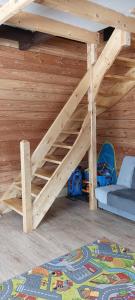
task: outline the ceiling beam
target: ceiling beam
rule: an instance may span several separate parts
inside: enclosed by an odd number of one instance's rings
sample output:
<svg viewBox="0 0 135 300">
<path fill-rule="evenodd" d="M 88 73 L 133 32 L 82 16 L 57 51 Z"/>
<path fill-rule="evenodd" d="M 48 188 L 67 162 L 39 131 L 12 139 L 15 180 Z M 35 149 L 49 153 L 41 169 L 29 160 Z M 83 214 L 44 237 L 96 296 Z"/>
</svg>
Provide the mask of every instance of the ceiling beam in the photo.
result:
<svg viewBox="0 0 135 300">
<path fill-rule="evenodd" d="M 34 1 L 32 0 L 17 0 L 19 1 L 13 0 L 9 0 L 8 2 L 0 7 L 0 25 L 4 23 L 10 18 L 16 14 L 22 9 L 26 6 L 30 4 L 30 3 Z"/>
<path fill-rule="evenodd" d="M 38 31 L 43 33 L 47 33 L 53 35 L 62 37 L 70 39 L 87 43 L 95 43 L 95 44 L 99 42 L 99 35 L 97 32 L 93 32 L 83 29 L 82 28 L 70 25 L 44 17 L 37 15 L 25 12 L 21 12 L 19 13 L 8 20 L 8 24 L 19 27 L 19 28 L 23 28 L 34 31 Z"/>
<path fill-rule="evenodd" d="M 108 26 L 116 27 L 122 30 L 135 33 L 135 18 L 126 16 L 116 11 L 87 0 L 58 0 L 37 0 L 38 3 L 49 6 L 49 7 L 60 10 L 64 12 L 70 13 L 86 19 L 91 21 L 92 20 L 96 22 L 104 24 Z"/>
</svg>

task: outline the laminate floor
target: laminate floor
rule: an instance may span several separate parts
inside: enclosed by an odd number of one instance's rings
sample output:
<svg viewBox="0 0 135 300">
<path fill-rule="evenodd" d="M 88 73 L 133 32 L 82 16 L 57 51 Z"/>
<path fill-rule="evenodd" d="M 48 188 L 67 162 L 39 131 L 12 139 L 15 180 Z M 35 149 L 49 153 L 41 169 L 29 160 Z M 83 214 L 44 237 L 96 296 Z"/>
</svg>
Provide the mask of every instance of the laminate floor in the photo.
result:
<svg viewBox="0 0 135 300">
<path fill-rule="evenodd" d="M 9 213 L 0 218 L 0 281 L 6 280 L 14 276 L 24 272 L 30 269 L 35 265 L 39 265 L 63 254 L 71 250 L 93 241 L 102 237 L 106 237 L 119 243 L 121 243 L 125 246 L 130 248 L 135 251 L 135 223 L 129 221 L 101 210 L 97 210 L 96 212 L 89 211 L 88 203 L 80 201 L 72 201 L 66 198 L 62 198 L 57 200 L 37 230 L 28 235 L 22 232 L 22 220 L 20 216 L 13 212 L 9 212 Z"/>
</svg>

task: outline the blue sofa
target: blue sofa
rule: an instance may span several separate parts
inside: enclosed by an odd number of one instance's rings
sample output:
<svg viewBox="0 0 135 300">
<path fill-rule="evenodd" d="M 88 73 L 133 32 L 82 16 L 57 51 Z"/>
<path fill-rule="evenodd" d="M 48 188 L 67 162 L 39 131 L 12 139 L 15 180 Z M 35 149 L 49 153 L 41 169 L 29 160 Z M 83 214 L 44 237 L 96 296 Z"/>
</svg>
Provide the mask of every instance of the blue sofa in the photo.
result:
<svg viewBox="0 0 135 300">
<path fill-rule="evenodd" d="M 102 187 L 97 187 L 95 190 L 95 196 L 98 201 L 98 205 L 100 209 L 101 208 L 110 212 L 134 221 L 135 221 L 135 157 L 133 156 L 126 156 L 123 161 L 117 181 L 117 185 L 110 185 Z"/>
</svg>

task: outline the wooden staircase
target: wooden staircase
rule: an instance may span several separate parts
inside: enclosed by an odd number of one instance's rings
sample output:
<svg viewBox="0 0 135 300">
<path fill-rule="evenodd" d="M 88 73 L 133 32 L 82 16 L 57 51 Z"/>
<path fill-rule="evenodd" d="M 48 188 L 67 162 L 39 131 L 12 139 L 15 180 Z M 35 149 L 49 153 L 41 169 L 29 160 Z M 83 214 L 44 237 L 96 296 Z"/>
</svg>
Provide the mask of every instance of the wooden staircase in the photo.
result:
<svg viewBox="0 0 135 300">
<path fill-rule="evenodd" d="M 1 209 L 4 213 L 8 207 L 10 209 L 23 216 L 23 228 L 25 232 L 29 232 L 37 227 L 65 185 L 72 172 L 78 165 L 90 147 L 90 114 L 87 103 L 86 96 L 90 83 L 90 71 L 88 70 L 64 107 L 30 158 L 30 147 L 28 141 L 21 141 L 21 174 L 11 186 L 9 190 L 4 194 L 1 200 Z M 127 40 L 123 38 L 123 36 L 120 30 L 115 30 L 112 36 L 94 65 L 94 95 L 97 99 L 97 116 L 120 100 L 122 96 L 126 94 L 129 90 L 135 86 L 135 81 L 132 79 L 125 89 L 125 81 L 120 80 L 116 83 L 113 82 L 113 78 L 114 74 L 107 72 L 117 58 L 120 51 L 124 45 L 128 45 Z M 103 79 L 107 79 L 112 76 L 112 87 L 109 92 L 111 96 L 108 96 L 98 93 L 99 87 Z M 131 75 L 132 71 L 132 66 L 126 75 L 127 76 Z M 113 50 L 112 47 L 115 41 L 116 44 Z M 114 95 L 117 91 L 121 91 L 121 93 Z"/>
<path fill-rule="evenodd" d="M 33 229 L 35 229 L 54 201 L 59 194 L 63 187 L 66 183 L 72 171 L 77 167 L 78 163 L 82 160 L 90 145 L 88 137 L 90 128 L 89 115 L 87 111 L 87 104 L 81 104 L 76 110 L 72 116 L 71 121 L 69 120 L 54 143 L 53 143 L 48 152 L 41 161 L 36 164 L 37 168 L 33 163 L 32 168 L 34 171 L 32 175 L 31 186 L 31 195 L 29 200 L 31 203 L 33 218 Z M 4 199 L 4 204 L 22 216 L 24 214 L 23 210 L 22 191 L 23 182 L 19 181 L 19 177 L 12 187 L 12 193 L 14 190 L 15 196 L 12 198 Z M 24 150 L 25 154 L 29 146 L 28 141 L 22 141 L 21 144 Z M 64 150 L 63 152 L 59 155 L 60 150 Z M 82 117 L 79 119 L 80 112 Z M 25 168 L 29 168 L 27 167 L 24 161 Z M 28 173 L 27 175 L 26 182 L 28 179 Z M 25 177 L 24 179 L 22 175 L 23 181 L 25 181 Z M 28 157 L 29 161 L 30 161 L 30 156 Z M 29 213 L 29 219 L 31 214 Z M 35 154 L 34 152 L 32 159 Z"/>
</svg>

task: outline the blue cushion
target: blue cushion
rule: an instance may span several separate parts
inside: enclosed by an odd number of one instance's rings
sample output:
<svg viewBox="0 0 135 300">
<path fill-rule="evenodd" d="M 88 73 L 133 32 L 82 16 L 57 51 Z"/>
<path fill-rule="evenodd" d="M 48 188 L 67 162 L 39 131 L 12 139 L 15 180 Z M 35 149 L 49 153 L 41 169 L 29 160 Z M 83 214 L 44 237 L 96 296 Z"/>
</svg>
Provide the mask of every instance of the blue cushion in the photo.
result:
<svg viewBox="0 0 135 300">
<path fill-rule="evenodd" d="M 135 156 L 126 156 L 123 160 L 122 164 L 118 178 L 117 183 L 118 185 L 122 185 L 128 188 L 131 188 L 132 184 L 132 180 L 135 167 Z"/>
</svg>

